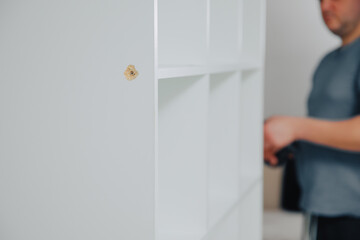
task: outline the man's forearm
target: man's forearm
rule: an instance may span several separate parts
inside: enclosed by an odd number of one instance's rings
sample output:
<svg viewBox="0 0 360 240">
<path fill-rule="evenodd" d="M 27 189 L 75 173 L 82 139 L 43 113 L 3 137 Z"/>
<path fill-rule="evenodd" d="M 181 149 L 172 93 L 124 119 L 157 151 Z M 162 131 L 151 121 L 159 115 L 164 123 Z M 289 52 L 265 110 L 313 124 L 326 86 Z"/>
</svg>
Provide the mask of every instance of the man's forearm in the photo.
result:
<svg viewBox="0 0 360 240">
<path fill-rule="evenodd" d="M 337 121 L 332 121 L 322 120 L 311 118 L 300 118 L 296 127 L 296 140 L 304 140 L 319 144 L 350 151 L 360 151 L 360 115 L 347 120 Z"/>
</svg>

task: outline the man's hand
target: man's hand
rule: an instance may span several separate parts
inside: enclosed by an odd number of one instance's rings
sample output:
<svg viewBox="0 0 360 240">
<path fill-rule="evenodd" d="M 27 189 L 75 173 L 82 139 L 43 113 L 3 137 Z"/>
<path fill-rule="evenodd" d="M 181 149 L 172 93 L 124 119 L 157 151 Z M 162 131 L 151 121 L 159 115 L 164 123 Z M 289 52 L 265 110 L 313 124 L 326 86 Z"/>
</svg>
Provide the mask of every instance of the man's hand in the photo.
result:
<svg viewBox="0 0 360 240">
<path fill-rule="evenodd" d="M 275 165 L 279 162 L 275 155 L 279 150 L 290 144 L 297 139 L 297 130 L 301 120 L 301 118 L 284 116 L 274 116 L 267 119 L 264 124 L 264 160 L 270 162 L 270 164 Z"/>
<path fill-rule="evenodd" d="M 267 119 L 264 124 L 264 159 L 274 166 L 279 162 L 275 155 L 279 150 L 297 140 L 303 140 L 330 147 L 360 153 L 360 115 L 358 115 L 348 119 L 339 121 L 316 119 L 317 118 L 301 117 L 274 116 Z"/>
</svg>

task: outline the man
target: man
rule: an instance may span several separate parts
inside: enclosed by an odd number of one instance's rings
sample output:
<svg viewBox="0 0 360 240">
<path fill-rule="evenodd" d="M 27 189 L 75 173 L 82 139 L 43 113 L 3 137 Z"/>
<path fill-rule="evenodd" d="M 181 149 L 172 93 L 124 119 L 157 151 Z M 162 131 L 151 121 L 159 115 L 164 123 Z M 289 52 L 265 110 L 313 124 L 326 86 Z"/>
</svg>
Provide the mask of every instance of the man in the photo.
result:
<svg viewBox="0 0 360 240">
<path fill-rule="evenodd" d="M 360 240 L 360 234 L 360 0 L 320 0 L 322 15 L 324 21 L 329 30 L 341 38 L 342 45 L 329 53 L 322 59 L 313 75 L 312 89 L 307 100 L 308 117 L 273 116 L 265 121 L 264 128 L 264 159 L 275 166 L 278 161 L 275 153 L 292 143 L 297 148 L 295 153 L 297 172 L 302 193 L 300 201 L 300 207 L 311 216 L 312 228 L 317 233 L 310 238 L 314 240 Z"/>
</svg>

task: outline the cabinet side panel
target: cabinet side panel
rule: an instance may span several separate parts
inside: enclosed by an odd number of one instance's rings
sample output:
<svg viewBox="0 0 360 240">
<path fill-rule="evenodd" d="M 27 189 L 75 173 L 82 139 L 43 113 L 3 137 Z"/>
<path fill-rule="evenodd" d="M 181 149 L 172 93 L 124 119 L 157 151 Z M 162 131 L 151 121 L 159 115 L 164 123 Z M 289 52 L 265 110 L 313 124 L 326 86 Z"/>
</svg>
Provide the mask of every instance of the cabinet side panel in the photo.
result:
<svg viewBox="0 0 360 240">
<path fill-rule="evenodd" d="M 154 28 L 153 1 L 129 0 L 118 1 L 82 0 L 46 1 L 42 0 L 24 1 L 6 1 L 1 1 L 0 14 L 0 208 L 0 239 L 15 240 L 82 240 L 115 239 L 154 240 Z M 131 81 L 126 80 L 123 73 L 129 64 L 134 64 L 139 73 L 138 77 Z"/>
</svg>

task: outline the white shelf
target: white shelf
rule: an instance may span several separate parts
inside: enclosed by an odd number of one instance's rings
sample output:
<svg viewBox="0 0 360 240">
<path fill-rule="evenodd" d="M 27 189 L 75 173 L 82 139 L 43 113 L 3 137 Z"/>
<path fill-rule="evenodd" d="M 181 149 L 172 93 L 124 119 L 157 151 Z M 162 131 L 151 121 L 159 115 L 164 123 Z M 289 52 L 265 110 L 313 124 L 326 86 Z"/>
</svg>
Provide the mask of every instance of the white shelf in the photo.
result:
<svg viewBox="0 0 360 240">
<path fill-rule="evenodd" d="M 195 1 L 191 0 L 158 0 L 158 42 L 159 64 L 194 64 L 199 65 L 206 63 L 207 49 L 207 26 L 207 0 L 199 0 Z"/>
<path fill-rule="evenodd" d="M 263 179 L 262 175 L 257 175 L 253 174 L 255 175 L 241 176 L 240 175 L 239 184 L 239 197 L 240 201 L 246 197 L 248 192 L 257 184 L 261 181 L 263 180 Z"/>
<path fill-rule="evenodd" d="M 206 66 L 189 65 L 185 65 L 181 66 L 182 65 L 174 66 L 176 65 L 171 66 L 167 65 L 169 66 L 161 66 L 158 70 L 158 79 L 171 78 L 183 77 L 192 76 L 203 75 L 207 73 L 208 71 Z"/>
<path fill-rule="evenodd" d="M 158 240 L 198 240 L 202 239 L 206 232 L 200 233 L 193 233 L 175 232 L 159 232 L 158 235 Z"/>
<path fill-rule="evenodd" d="M 258 61 L 254 59 L 249 57 L 248 59 L 244 58 L 240 60 L 240 65 L 241 71 L 258 70 L 262 68 L 262 64 Z"/>
<path fill-rule="evenodd" d="M 216 240 L 220 239 L 233 240 L 255 240 L 245 237 L 241 232 L 242 211 L 244 201 L 257 185 L 261 185 L 262 161 L 260 147 L 261 143 L 262 103 L 262 41 L 263 0 L 202 0 L 198 1 L 186 0 L 158 0 L 158 39 L 157 48 L 158 60 L 155 74 L 158 86 L 159 101 L 158 110 L 158 152 L 157 235 L 156 240 Z M 262 199 L 257 195 L 249 209 L 253 210 Z"/>
<path fill-rule="evenodd" d="M 229 210 L 234 205 L 238 202 L 236 198 L 235 200 L 233 196 L 227 196 L 228 193 L 219 191 L 216 195 L 214 193 L 213 195 L 213 199 L 209 204 L 209 206 L 211 210 L 209 213 L 209 228 L 211 228 L 218 223 Z"/>
<path fill-rule="evenodd" d="M 245 61 L 245 60 L 238 64 L 208 65 L 160 65 L 157 76 L 158 76 L 158 79 L 173 78 L 192 76 L 211 74 L 223 73 L 239 71 L 255 70 L 260 68 L 260 64 L 254 61 Z"/>
<path fill-rule="evenodd" d="M 226 216 L 224 216 L 221 222 L 218 222 L 218 224 L 210 229 L 209 230 L 207 234 L 202 240 L 239 240 L 239 226 L 240 228 L 239 219 L 239 204 L 235 204 L 231 209 Z"/>
<path fill-rule="evenodd" d="M 239 86 L 240 82 L 240 78 L 239 73 L 224 73 L 220 74 L 214 74 L 210 75 L 209 117 L 208 132 L 208 185 L 209 219 L 208 223 L 211 227 L 238 198 L 239 153 L 238 150 L 240 144 L 239 137 L 239 103 L 238 99 L 240 90 Z"/>
<path fill-rule="evenodd" d="M 231 72 L 240 71 L 242 67 L 243 66 L 239 64 L 235 64 L 219 65 L 221 64 L 217 65 L 213 64 L 208 66 L 208 73 L 211 74 L 215 74 L 226 73 Z"/>
<path fill-rule="evenodd" d="M 248 231 L 249 230 L 243 229 L 249 227 L 254 230 L 259 225 L 253 224 L 255 226 L 248 226 L 244 220 L 248 219 L 252 219 L 252 217 L 258 218 L 261 213 L 262 206 L 253 205 L 258 203 L 260 204 L 262 203 L 256 200 L 259 196 L 253 194 L 259 194 L 261 190 L 262 182 L 262 176 L 254 176 L 250 177 L 246 177 L 241 179 L 242 186 L 240 190 L 240 195 L 236 202 L 231 205 L 216 223 L 215 223 L 208 229 L 207 233 L 201 240 L 236 239 L 261 239 L 259 238 L 247 238 L 245 237 Z M 253 215 L 253 211 L 257 211 L 254 213 L 257 215 Z M 255 235 L 259 233 L 257 233 L 250 233 Z M 238 237 L 239 235 L 244 237 Z"/>
<path fill-rule="evenodd" d="M 223 223 L 224 219 L 227 219 L 229 215 L 230 215 L 239 208 L 242 204 L 247 198 L 249 193 L 253 191 L 259 184 L 260 186 L 263 179 L 262 176 L 254 176 L 256 175 L 252 176 L 240 177 L 239 188 L 239 195 L 235 202 L 233 200 L 231 205 L 227 205 L 229 204 L 229 199 L 222 198 L 225 200 L 219 200 L 218 204 L 226 204 L 222 206 L 227 206 L 226 209 L 221 209 L 221 212 L 218 212 L 218 220 L 208 227 L 208 236 L 213 235 L 213 232 L 216 232 L 219 227 Z"/>
<path fill-rule="evenodd" d="M 1 226 L 1 239 L 46 239 L 59 240 L 72 238 L 91 240 L 106 239 L 139 240 L 198 240 L 211 235 L 211 240 L 259 240 L 248 236 L 240 237 L 238 216 L 233 212 L 250 193 L 249 189 L 262 173 L 261 147 L 263 59 L 265 0 L 150 0 L 92 1 L 84 7 L 84 1 L 8 1 L 2 5 L 1 19 L 8 24 L 0 24 L 0 61 L 6 71 L 0 71 L 2 101 L 0 111 L 6 128 L 0 135 L 0 152 L 2 172 L 0 213 L 5 227 Z M 250 209 L 246 214 L 259 207 L 260 196 L 254 195 L 245 205 Z M 128 65 L 134 65 L 140 74 L 129 82 L 126 75 Z M 207 234 L 216 228 L 214 235 Z"/>
<path fill-rule="evenodd" d="M 206 143 L 208 92 L 208 80 L 206 76 L 165 79 L 159 81 L 159 114 L 158 118 L 159 132 L 159 145 L 158 174 L 159 184 L 158 191 L 159 207 L 158 211 L 159 221 L 159 231 L 174 232 L 197 233 L 206 231 L 206 204 L 204 204 L 207 200 Z"/>
<path fill-rule="evenodd" d="M 263 49 L 264 51 L 262 44 L 264 36 L 264 25 L 263 27 L 264 9 L 263 0 L 243 0 L 242 6 L 243 4 L 242 19 L 243 23 L 242 32 L 242 37 L 241 41 L 242 45 L 241 55 L 245 58 L 252 58 L 258 60 L 262 60 Z"/>
<path fill-rule="evenodd" d="M 241 44 L 239 40 L 240 36 L 239 31 L 242 23 L 241 21 L 240 0 L 209 0 L 210 7 L 209 26 L 209 62 L 213 64 L 237 62 L 239 58 L 240 54 L 240 44 Z"/>
</svg>

